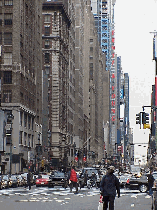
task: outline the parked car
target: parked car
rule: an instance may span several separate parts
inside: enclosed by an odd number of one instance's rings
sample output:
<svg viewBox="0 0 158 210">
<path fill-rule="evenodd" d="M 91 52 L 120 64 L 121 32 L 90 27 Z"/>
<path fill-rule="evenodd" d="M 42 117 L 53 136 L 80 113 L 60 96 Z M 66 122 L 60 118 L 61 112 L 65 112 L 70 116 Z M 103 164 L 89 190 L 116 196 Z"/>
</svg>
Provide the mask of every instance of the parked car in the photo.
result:
<svg viewBox="0 0 158 210">
<path fill-rule="evenodd" d="M 10 176 L 8 175 L 3 175 L 2 177 L 4 184 L 5 188 L 7 188 L 11 187 Z"/>
<path fill-rule="evenodd" d="M 4 179 L 3 181 L 3 176 L 0 176 L 0 190 L 4 189 L 8 186 L 5 185 Z"/>
<path fill-rule="evenodd" d="M 36 187 L 43 186 L 48 186 L 49 175 L 43 174 L 39 174 L 37 179 L 36 180 Z"/>
<path fill-rule="evenodd" d="M 22 175 L 17 175 L 18 187 L 25 186 L 25 181 L 24 177 L 20 176 Z"/>
<path fill-rule="evenodd" d="M 9 187 L 17 187 L 18 185 L 18 180 L 16 175 L 11 175 L 10 178 L 11 186 Z"/>
<path fill-rule="evenodd" d="M 155 180 L 154 179 L 154 183 L 152 189 L 153 193 L 152 198 L 152 210 L 157 210 L 157 171 L 155 171 L 154 173 L 153 171 L 153 176 Z"/>
<path fill-rule="evenodd" d="M 132 177 L 128 179 L 126 183 L 126 188 L 139 190 L 141 192 L 147 192 L 148 188 L 148 179 L 146 175 L 142 175 L 141 177 L 134 176 L 130 176 Z"/>
<path fill-rule="evenodd" d="M 57 171 L 53 171 L 51 175 L 49 176 L 48 187 L 61 186 L 64 188 L 67 188 L 68 184 L 68 179 L 67 175 L 63 172 Z"/>
</svg>

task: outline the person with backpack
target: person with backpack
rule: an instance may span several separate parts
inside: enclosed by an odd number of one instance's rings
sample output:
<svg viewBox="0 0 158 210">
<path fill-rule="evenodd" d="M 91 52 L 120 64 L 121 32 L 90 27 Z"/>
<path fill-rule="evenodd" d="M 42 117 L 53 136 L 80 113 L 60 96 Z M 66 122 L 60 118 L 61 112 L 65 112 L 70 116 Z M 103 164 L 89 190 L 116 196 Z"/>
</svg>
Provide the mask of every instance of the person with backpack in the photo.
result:
<svg viewBox="0 0 158 210">
<path fill-rule="evenodd" d="M 118 199 L 120 196 L 120 184 L 118 178 L 113 174 L 114 172 L 114 168 L 115 170 L 114 166 L 110 166 L 107 171 L 107 174 L 103 176 L 103 177 L 100 184 L 100 192 L 103 197 L 103 210 L 107 210 L 108 208 L 108 202 L 109 204 L 109 210 L 114 210 L 114 202 L 116 195 L 116 189 L 118 194 Z"/>
</svg>

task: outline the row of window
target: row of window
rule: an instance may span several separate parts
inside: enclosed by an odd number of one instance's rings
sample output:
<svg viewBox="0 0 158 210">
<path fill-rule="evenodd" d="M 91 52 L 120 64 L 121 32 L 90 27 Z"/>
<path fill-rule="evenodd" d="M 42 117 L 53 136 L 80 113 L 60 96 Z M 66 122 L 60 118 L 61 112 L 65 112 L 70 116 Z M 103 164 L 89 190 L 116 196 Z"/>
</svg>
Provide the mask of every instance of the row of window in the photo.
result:
<svg viewBox="0 0 158 210">
<path fill-rule="evenodd" d="M 4 16 L 4 25 L 12 25 L 12 20 L 13 16 L 12 13 L 5 13 Z M 0 14 L 0 25 L 2 25 L 2 14 Z"/>
<path fill-rule="evenodd" d="M 9 32 L 5 32 L 4 35 L 4 45 L 12 45 L 12 33 Z M 2 33 L 0 33 L 0 45 L 2 45 Z"/>
<path fill-rule="evenodd" d="M 3 2 L 4 2 L 4 6 L 12 6 L 13 4 L 13 0 L 0 0 L 0 6 L 3 6 Z"/>
</svg>

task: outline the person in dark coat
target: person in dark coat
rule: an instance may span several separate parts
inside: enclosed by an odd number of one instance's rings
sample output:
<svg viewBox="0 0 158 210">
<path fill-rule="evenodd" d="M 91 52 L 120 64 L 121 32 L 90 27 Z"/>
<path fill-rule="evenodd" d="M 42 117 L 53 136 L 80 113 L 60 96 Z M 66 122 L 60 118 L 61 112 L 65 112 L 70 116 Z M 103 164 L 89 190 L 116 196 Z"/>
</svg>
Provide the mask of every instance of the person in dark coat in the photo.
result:
<svg viewBox="0 0 158 210">
<path fill-rule="evenodd" d="M 88 174 L 87 169 L 84 174 L 84 185 L 87 186 Z"/>
<path fill-rule="evenodd" d="M 112 166 L 110 166 L 107 171 L 107 174 L 103 176 L 102 180 L 100 184 L 100 188 L 101 194 L 103 197 L 103 210 L 107 210 L 108 208 L 108 202 L 109 204 L 109 210 L 114 210 L 114 202 L 116 195 L 116 189 L 118 194 L 118 199 L 120 196 L 120 184 L 118 178 L 113 174 L 114 172 L 114 167 Z"/>
<path fill-rule="evenodd" d="M 78 181 L 76 172 L 75 171 L 75 167 L 73 166 L 71 170 L 70 179 L 70 192 L 72 192 L 72 188 L 75 187 L 76 189 L 76 194 L 78 191 L 78 185 L 77 181 Z"/>
<path fill-rule="evenodd" d="M 148 185 L 149 191 L 149 195 L 152 195 L 153 193 L 152 189 L 154 181 L 155 180 L 152 174 L 152 171 L 150 171 L 150 174 L 148 176 Z"/>
<path fill-rule="evenodd" d="M 27 175 L 27 184 L 29 187 L 29 191 L 31 188 L 31 181 L 32 175 L 31 177 L 31 172 L 29 171 Z"/>
</svg>

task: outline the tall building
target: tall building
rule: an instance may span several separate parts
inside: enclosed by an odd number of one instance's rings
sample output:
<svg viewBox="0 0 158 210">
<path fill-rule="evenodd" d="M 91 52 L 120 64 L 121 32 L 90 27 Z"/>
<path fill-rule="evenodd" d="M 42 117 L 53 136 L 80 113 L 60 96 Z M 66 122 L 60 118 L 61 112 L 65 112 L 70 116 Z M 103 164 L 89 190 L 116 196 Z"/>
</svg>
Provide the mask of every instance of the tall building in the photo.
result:
<svg viewBox="0 0 158 210">
<path fill-rule="evenodd" d="M 68 137 L 68 133 L 73 127 L 69 127 L 68 120 L 68 116 L 71 117 L 70 112 L 70 107 L 75 107 L 71 99 L 68 95 L 69 85 L 69 50 L 69 33 L 70 21 L 65 5 L 63 1 L 47 1 L 43 3 L 43 30 L 42 34 L 43 50 L 43 64 L 44 74 L 48 81 L 48 86 L 43 88 L 48 88 L 48 100 L 44 101 L 46 110 L 48 111 L 48 129 L 45 126 L 45 135 L 46 137 L 47 131 L 50 130 L 49 146 L 47 141 L 46 145 L 49 150 L 49 158 L 51 158 L 51 161 L 54 167 L 55 166 L 67 165 L 68 158 L 67 160 L 68 149 L 67 145 Z M 45 144 L 45 139 L 43 139 L 43 144 Z M 71 89 L 72 96 L 74 92 Z M 46 106 L 48 103 L 48 109 Z"/>
<path fill-rule="evenodd" d="M 92 11 L 94 15 L 95 21 L 95 27 L 97 28 L 98 34 L 98 39 L 101 46 L 102 50 L 106 57 L 106 66 L 105 70 L 110 72 L 109 73 L 109 117 L 107 122 L 104 121 L 105 124 L 109 124 L 108 129 L 109 127 L 109 136 L 108 134 L 109 142 L 110 146 L 107 154 L 110 159 L 116 152 L 116 148 L 115 146 L 117 142 L 116 143 L 117 129 L 117 114 L 116 110 L 117 104 L 116 95 L 117 91 L 116 78 L 117 74 L 116 71 L 115 50 L 115 38 L 114 17 L 114 10 L 115 0 L 93 0 L 91 3 L 92 7 Z"/>
<path fill-rule="evenodd" d="M 41 0 L 28 1 L 24 0 L 17 1 L 9 0 L 0 0 L 0 50 L 1 48 L 0 57 L 0 81 L 1 86 L 0 90 L 1 100 L 1 108 L 4 112 L 6 123 L 6 135 L 4 139 L 6 142 L 6 148 L 3 154 L 2 163 L 6 164 L 4 171 L 6 173 L 10 171 L 13 173 L 21 171 L 26 168 L 30 161 L 34 161 L 36 155 L 34 150 L 37 143 L 41 143 L 42 133 L 42 64 L 41 41 Z M 12 119 L 9 119 L 9 115 L 12 115 Z"/>
</svg>

